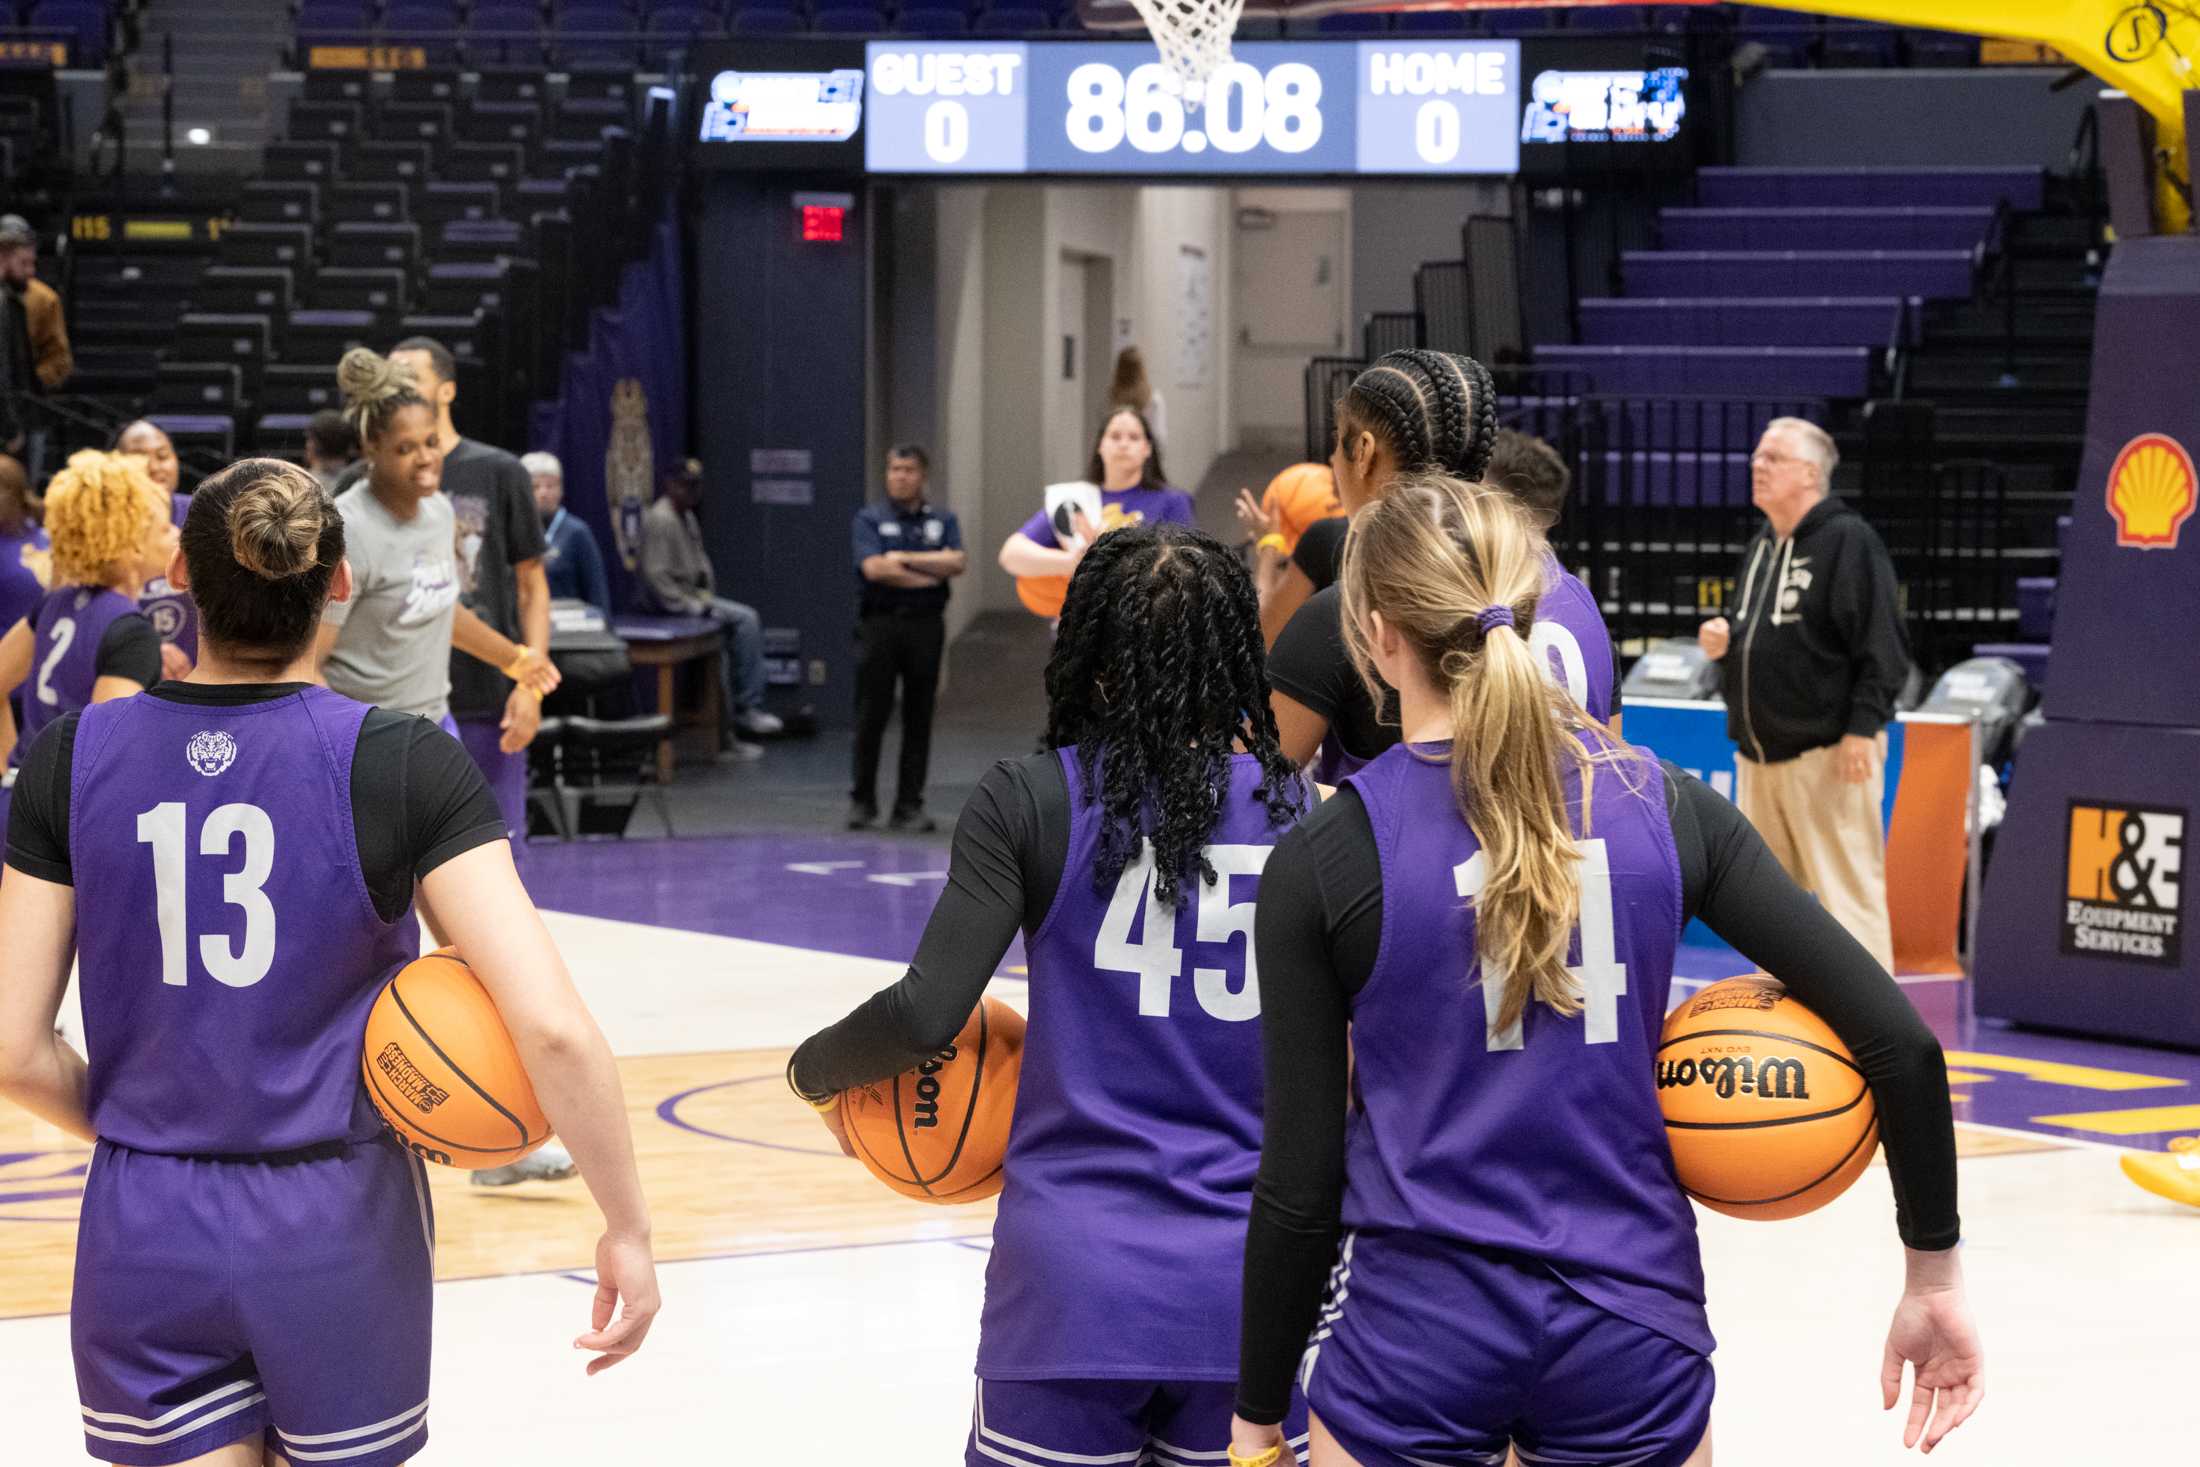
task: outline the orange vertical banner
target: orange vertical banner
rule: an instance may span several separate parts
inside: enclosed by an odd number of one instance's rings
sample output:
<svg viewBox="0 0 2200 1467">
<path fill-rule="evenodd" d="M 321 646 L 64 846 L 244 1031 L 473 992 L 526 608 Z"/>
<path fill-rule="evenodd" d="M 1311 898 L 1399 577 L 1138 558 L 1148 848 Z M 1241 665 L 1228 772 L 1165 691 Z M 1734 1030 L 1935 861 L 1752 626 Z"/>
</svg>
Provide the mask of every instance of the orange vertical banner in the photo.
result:
<svg viewBox="0 0 2200 1467">
<path fill-rule="evenodd" d="M 1969 724 L 1905 719 L 1903 759 L 1887 843 L 1886 877 L 1897 973 L 1961 973 L 1957 945 L 1969 844 L 1967 820 L 1976 773 Z"/>
</svg>

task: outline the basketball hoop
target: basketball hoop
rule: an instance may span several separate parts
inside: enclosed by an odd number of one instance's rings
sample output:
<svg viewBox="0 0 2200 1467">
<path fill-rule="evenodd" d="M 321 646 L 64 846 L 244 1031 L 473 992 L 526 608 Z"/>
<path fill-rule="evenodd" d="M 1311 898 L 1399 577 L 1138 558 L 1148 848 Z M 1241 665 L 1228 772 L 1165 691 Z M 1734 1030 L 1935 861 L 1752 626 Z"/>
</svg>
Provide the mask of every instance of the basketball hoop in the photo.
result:
<svg viewBox="0 0 2200 1467">
<path fill-rule="evenodd" d="M 1209 77 L 1232 60 L 1230 42 L 1245 6 L 1245 0 L 1131 0 L 1158 48 L 1162 63 L 1182 81 L 1182 103 L 1187 111 L 1196 111 L 1206 96 Z"/>
</svg>

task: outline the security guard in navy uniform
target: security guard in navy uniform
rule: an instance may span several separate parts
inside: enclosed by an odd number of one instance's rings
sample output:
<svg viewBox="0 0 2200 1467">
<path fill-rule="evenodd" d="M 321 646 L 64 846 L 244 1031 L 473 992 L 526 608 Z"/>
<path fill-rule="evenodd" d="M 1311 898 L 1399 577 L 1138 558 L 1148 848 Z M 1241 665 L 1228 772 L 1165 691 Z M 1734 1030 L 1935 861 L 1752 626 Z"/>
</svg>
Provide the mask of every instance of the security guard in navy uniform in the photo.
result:
<svg viewBox="0 0 2200 1467">
<path fill-rule="evenodd" d="M 852 524 L 853 556 L 861 587 L 856 739 L 849 829 L 869 829 L 878 823 L 877 770 L 885 729 L 893 709 L 897 680 L 901 687 L 903 730 L 897 791 L 889 823 L 897 831 L 930 832 L 938 827 L 923 807 L 935 697 L 944 644 L 944 611 L 949 595 L 948 581 L 968 569 L 960 527 L 953 512 L 931 506 L 925 495 L 930 461 L 923 447 L 905 443 L 889 450 L 885 472 L 888 502 L 860 508 Z"/>
</svg>

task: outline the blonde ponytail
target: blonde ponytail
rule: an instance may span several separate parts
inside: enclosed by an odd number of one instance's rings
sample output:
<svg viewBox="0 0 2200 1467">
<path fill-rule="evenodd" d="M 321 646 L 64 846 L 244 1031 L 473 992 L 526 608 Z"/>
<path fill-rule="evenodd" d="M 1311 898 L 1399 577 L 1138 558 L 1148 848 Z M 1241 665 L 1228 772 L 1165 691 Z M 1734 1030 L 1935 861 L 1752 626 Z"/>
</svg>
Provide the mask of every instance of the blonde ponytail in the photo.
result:
<svg viewBox="0 0 2200 1467">
<path fill-rule="evenodd" d="M 1578 734 L 1593 721 L 1553 682 L 1528 639 L 1547 576 L 1544 537 L 1517 501 L 1498 489 L 1440 476 L 1404 479 L 1352 521 L 1342 569 L 1345 633 L 1356 667 L 1380 703 L 1382 690 L 1367 643 L 1369 613 L 1377 613 L 1415 649 L 1434 686 L 1448 695 L 1452 736 L 1450 771 L 1455 800 L 1482 848 L 1487 875 L 1474 904 L 1478 953 L 1484 979 L 1504 983 L 1491 1031 L 1517 1024 L 1530 1000 L 1569 1016 L 1581 1011 L 1581 993 L 1565 962 L 1580 903 L 1575 834 L 1565 775 L 1608 755 L 1592 755 Z"/>
</svg>

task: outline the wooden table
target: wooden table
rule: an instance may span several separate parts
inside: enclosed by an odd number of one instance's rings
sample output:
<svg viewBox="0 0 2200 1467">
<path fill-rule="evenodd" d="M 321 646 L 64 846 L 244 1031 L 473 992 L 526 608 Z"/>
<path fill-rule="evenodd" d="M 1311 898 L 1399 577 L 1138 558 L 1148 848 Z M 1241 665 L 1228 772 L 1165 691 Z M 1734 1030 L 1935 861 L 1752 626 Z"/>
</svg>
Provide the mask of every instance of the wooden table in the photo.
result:
<svg viewBox="0 0 2200 1467">
<path fill-rule="evenodd" d="M 658 711 L 673 718 L 673 725 L 658 748 L 659 781 L 669 786 L 676 766 L 675 738 L 680 724 L 675 697 L 675 671 L 681 664 L 699 659 L 705 664 L 702 710 L 691 722 L 709 729 L 713 751 L 723 736 L 723 706 L 720 685 L 720 650 L 724 633 L 720 625 L 709 617 L 623 616 L 616 619 L 612 628 L 626 643 L 631 663 L 656 669 Z"/>
</svg>

